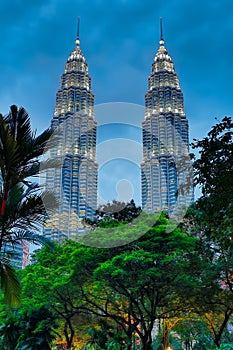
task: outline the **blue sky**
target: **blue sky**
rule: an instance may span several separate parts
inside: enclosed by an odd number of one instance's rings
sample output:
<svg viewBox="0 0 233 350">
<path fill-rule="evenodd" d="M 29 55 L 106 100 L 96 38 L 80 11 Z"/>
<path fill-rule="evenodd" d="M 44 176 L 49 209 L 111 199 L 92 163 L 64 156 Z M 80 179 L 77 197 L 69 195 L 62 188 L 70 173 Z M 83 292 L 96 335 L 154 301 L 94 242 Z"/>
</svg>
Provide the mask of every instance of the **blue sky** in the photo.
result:
<svg viewBox="0 0 233 350">
<path fill-rule="evenodd" d="M 1 51 L 0 60 L 1 83 L 0 88 L 0 113 L 5 114 L 11 104 L 23 105 L 27 110 L 31 118 L 33 127 L 41 131 L 49 126 L 54 111 L 55 97 L 67 58 L 73 48 L 76 34 L 77 16 L 81 16 L 81 48 L 88 62 L 96 104 L 115 102 L 125 102 L 143 105 L 147 86 L 147 79 L 151 71 L 151 65 L 158 47 L 159 35 L 159 17 L 163 16 L 165 44 L 168 52 L 172 56 L 184 95 L 186 113 L 190 126 L 190 140 L 195 137 L 203 137 L 215 122 L 215 117 L 220 119 L 226 115 L 232 115 L 233 107 L 233 5 L 231 0 L 188 0 L 152 0 L 44 0 L 0 0 L 0 21 L 1 25 L 0 38 Z"/>
</svg>

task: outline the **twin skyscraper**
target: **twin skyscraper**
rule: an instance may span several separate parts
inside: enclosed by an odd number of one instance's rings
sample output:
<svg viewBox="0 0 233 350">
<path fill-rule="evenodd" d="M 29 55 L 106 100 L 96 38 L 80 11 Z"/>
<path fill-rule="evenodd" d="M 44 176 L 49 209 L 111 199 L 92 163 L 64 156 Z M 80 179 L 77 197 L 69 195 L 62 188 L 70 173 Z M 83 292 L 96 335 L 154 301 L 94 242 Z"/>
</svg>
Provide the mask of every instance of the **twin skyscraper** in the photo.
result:
<svg viewBox="0 0 233 350">
<path fill-rule="evenodd" d="M 93 221 L 97 207 L 98 164 L 96 162 L 96 141 L 97 123 L 94 117 L 94 97 L 91 87 L 91 79 L 88 73 L 88 65 L 80 47 L 79 30 L 78 31 L 75 46 L 66 63 L 64 72 L 61 77 L 60 86 L 56 96 L 56 103 L 55 112 L 51 123 L 58 141 L 56 146 L 51 150 L 50 156 L 56 158 L 60 161 L 61 166 L 47 171 L 46 176 L 46 189 L 54 192 L 59 202 L 59 206 L 54 215 L 47 220 L 44 229 L 45 235 L 60 243 L 65 239 L 74 239 L 84 231 L 83 219 L 87 218 Z M 187 167 L 182 168 L 180 164 L 189 163 L 189 141 L 188 122 L 184 112 L 183 96 L 173 62 L 165 47 L 164 42 L 161 23 L 161 35 L 158 49 L 152 65 L 152 72 L 148 79 L 148 90 L 145 97 L 145 114 L 142 122 L 143 154 L 143 160 L 141 168 L 142 209 L 148 212 L 155 212 L 166 211 L 171 215 L 188 206 L 192 199 L 192 190 L 182 194 L 180 189 L 187 181 Z"/>
</svg>

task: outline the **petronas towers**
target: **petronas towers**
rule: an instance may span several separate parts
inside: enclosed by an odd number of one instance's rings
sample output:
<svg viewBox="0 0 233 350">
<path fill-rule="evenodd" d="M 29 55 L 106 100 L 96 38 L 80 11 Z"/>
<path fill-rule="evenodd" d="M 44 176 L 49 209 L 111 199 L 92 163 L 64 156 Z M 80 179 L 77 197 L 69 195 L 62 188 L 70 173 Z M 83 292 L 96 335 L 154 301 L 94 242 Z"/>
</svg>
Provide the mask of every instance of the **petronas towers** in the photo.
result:
<svg viewBox="0 0 233 350">
<path fill-rule="evenodd" d="M 60 204 L 54 216 L 48 219 L 44 228 L 44 232 L 48 237 L 61 243 L 64 238 L 74 239 L 84 231 L 83 218 L 93 219 L 97 208 L 97 186 L 98 166 L 96 162 L 96 136 L 97 124 L 94 118 L 94 96 L 91 89 L 91 79 L 88 73 L 88 65 L 80 47 L 79 30 L 75 46 L 68 58 L 56 97 L 55 113 L 52 119 L 52 126 L 58 136 L 58 141 L 50 156 L 59 159 L 61 166 L 46 172 L 46 189 L 54 192 Z M 177 195 L 178 190 L 184 179 L 184 172 L 180 174 L 177 164 L 180 159 L 188 156 L 189 150 L 188 122 L 184 113 L 183 96 L 172 60 L 165 47 L 161 27 L 161 36 L 160 45 L 152 65 L 152 73 L 148 80 L 148 90 L 145 97 L 145 115 L 142 123 L 143 143 L 143 162 L 141 166 L 142 206 L 143 210 L 150 212 L 166 210 L 171 214 L 180 206 L 189 206 L 191 195 Z"/>
</svg>

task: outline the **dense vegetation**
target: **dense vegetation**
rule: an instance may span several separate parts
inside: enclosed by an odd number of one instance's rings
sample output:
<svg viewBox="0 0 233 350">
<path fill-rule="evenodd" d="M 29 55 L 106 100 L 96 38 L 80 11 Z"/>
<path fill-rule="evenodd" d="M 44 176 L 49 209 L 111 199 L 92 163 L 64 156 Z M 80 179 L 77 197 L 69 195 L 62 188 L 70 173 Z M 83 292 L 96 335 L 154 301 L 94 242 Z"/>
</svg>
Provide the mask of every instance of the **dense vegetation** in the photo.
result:
<svg viewBox="0 0 233 350">
<path fill-rule="evenodd" d="M 158 349 L 233 349 L 233 344 L 233 203 L 233 125 L 231 119 L 227 117 L 213 127 L 204 140 L 195 140 L 191 146 L 199 150 L 199 156 L 193 159 L 195 185 L 201 185 L 202 195 L 188 210 L 180 226 L 171 230 L 171 223 L 166 213 L 147 215 L 132 202 L 124 204 L 116 201 L 98 209 L 96 222 L 86 224 L 93 227 L 88 237 L 84 236 L 82 242 L 66 241 L 63 245 L 45 246 L 34 253 L 31 265 L 19 272 L 11 268 L 9 259 L 2 253 L 1 268 L 1 284 L 3 293 L 0 305 L 0 347 L 7 350 L 52 349 L 104 349 L 126 350 L 141 349 L 145 350 Z M 9 116 L 0 118 L 0 163 L 3 180 L 0 202 L 1 206 L 1 242 L 13 242 L 17 239 L 38 241 L 36 222 L 41 223 L 45 213 L 41 198 L 41 192 L 31 192 L 35 187 L 27 178 L 38 173 L 38 158 L 43 152 L 43 140 L 40 152 L 34 153 L 28 148 L 31 140 L 38 140 L 30 132 L 27 139 L 18 136 L 26 122 L 14 123 L 24 112 L 13 107 Z M 12 295 L 17 297 L 21 285 L 21 304 L 13 303 Z M 31 200 L 39 200 L 40 206 L 35 206 Z M 85 246 L 85 239 L 94 243 Z M 110 239 L 112 248 L 105 248 Z M 18 157 L 13 153 L 14 148 L 19 151 Z M 23 212 L 18 209 L 27 204 Z M 14 125 L 18 126 L 18 132 L 14 131 Z M 9 285 L 5 281 L 12 281 L 16 282 Z M 47 166 L 56 166 L 52 161 Z M 131 242 L 124 246 L 123 241 Z M 31 156 L 29 163 L 28 152 Z M 50 132 L 46 131 L 46 138 Z M 25 120 L 29 122 L 28 115 Z"/>
</svg>

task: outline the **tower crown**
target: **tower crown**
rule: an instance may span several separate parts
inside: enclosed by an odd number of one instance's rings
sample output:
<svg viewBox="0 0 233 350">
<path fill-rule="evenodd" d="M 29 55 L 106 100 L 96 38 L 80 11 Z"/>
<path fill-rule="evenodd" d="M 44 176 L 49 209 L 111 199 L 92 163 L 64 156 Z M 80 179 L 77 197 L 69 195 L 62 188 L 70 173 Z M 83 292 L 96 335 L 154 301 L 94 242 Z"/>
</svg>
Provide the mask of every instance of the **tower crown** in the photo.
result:
<svg viewBox="0 0 233 350">
<path fill-rule="evenodd" d="M 85 63 L 86 61 L 86 60 L 81 50 L 80 45 L 80 17 L 78 17 L 77 29 L 77 33 L 75 43 L 76 45 L 74 49 L 68 58 L 67 63 L 71 62 L 72 61 L 81 62 Z"/>
<path fill-rule="evenodd" d="M 75 61 L 77 62 L 81 62 L 85 63 L 86 61 L 86 60 L 79 46 L 76 46 L 68 58 L 67 62 Z"/>
<path fill-rule="evenodd" d="M 163 34 L 162 20 L 162 16 L 160 19 L 160 35 L 159 48 L 154 58 L 153 71 L 157 71 L 156 72 L 160 71 L 164 71 L 175 72 L 174 67 L 174 65 L 171 56 L 168 54 L 167 49 L 166 49 L 164 44 L 165 42 Z"/>
</svg>

